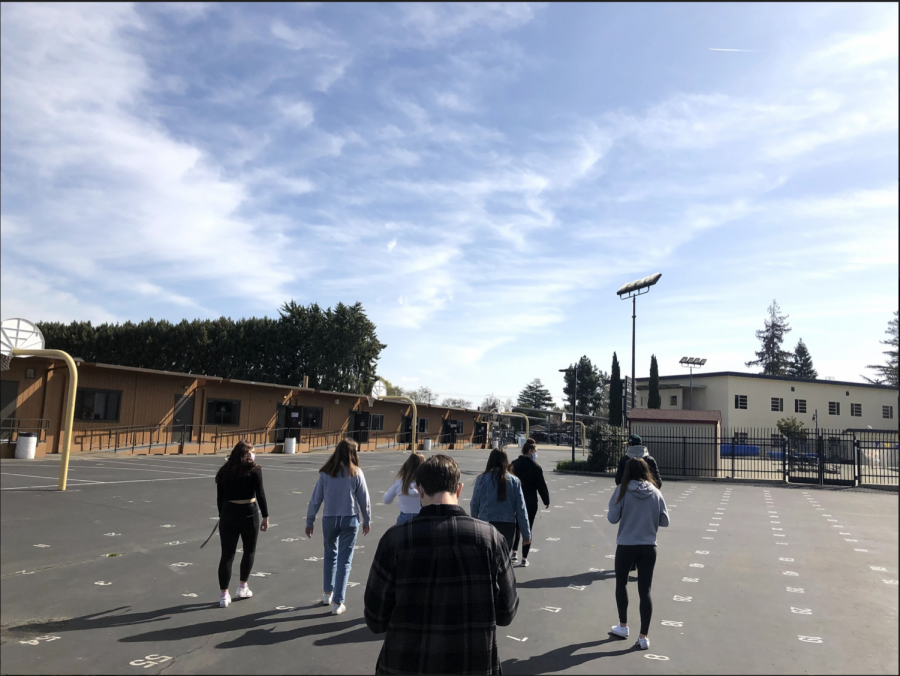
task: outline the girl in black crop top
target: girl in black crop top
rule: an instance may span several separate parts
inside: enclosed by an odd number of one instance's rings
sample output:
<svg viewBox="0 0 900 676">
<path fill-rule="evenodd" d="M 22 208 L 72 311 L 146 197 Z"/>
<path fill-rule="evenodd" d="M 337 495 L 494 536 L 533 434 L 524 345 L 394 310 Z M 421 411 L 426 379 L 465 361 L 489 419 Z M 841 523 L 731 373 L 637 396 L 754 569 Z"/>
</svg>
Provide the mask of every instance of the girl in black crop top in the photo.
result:
<svg viewBox="0 0 900 676">
<path fill-rule="evenodd" d="M 220 538 L 222 551 L 218 572 L 221 594 L 219 607 L 226 607 L 232 602 L 228 591 L 238 539 L 243 543 L 243 554 L 240 566 L 240 585 L 236 594 L 237 598 L 250 598 L 252 594 L 247 583 L 255 556 L 258 531 L 267 531 L 269 523 L 267 503 L 263 485 L 262 470 L 254 461 L 253 445 L 243 439 L 235 446 L 226 462 L 217 473 L 216 478 Z"/>
</svg>

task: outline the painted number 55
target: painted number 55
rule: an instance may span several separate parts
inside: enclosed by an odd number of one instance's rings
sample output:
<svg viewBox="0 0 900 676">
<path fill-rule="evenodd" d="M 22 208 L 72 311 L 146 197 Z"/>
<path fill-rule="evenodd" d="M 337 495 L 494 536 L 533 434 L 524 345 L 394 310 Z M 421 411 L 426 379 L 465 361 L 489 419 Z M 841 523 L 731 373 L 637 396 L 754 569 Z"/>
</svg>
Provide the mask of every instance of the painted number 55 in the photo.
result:
<svg viewBox="0 0 900 676">
<path fill-rule="evenodd" d="M 133 666 L 148 668 L 162 663 L 171 660 L 172 657 L 153 654 L 151 654 L 142 659 L 134 660 L 128 663 Z"/>
</svg>

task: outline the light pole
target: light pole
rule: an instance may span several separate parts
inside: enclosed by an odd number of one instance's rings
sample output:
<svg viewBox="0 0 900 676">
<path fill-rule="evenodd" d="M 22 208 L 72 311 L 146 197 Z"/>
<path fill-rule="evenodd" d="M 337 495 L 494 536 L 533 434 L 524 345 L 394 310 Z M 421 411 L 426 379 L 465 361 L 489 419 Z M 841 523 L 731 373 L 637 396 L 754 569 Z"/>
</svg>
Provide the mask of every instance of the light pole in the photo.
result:
<svg viewBox="0 0 900 676">
<path fill-rule="evenodd" d="M 575 428 L 576 412 L 577 390 L 577 361 L 572 368 L 562 369 L 558 371 L 566 373 L 574 369 L 573 388 L 573 407 L 572 411 L 573 415 L 572 434 L 572 462 L 575 463 Z"/>
<path fill-rule="evenodd" d="M 701 358 L 683 357 L 679 363 L 684 367 L 690 368 L 690 410 L 693 410 L 692 374 L 694 367 L 700 368 L 706 363 L 707 359 L 705 358 Z"/>
<path fill-rule="evenodd" d="M 617 291 L 617 295 L 623 300 L 631 298 L 633 301 L 632 353 L 632 365 L 631 378 L 632 382 L 631 405 L 632 411 L 635 406 L 635 396 L 636 392 L 635 381 L 635 338 L 636 316 L 636 297 L 649 292 L 649 288 L 657 283 L 661 276 L 661 273 L 657 273 L 644 278 L 624 285 Z"/>
</svg>

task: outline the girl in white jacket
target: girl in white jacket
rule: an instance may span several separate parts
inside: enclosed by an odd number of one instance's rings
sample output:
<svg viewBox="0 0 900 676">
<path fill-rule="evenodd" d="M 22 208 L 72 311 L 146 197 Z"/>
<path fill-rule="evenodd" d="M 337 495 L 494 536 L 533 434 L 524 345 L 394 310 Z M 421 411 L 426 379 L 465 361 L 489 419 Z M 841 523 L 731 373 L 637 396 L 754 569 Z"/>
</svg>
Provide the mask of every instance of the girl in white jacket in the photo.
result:
<svg viewBox="0 0 900 676">
<path fill-rule="evenodd" d="M 416 488 L 415 478 L 417 470 L 425 460 L 424 454 L 414 451 L 405 462 L 396 476 L 395 480 L 389 489 L 384 495 L 383 500 L 384 504 L 391 504 L 399 494 L 399 503 L 400 513 L 396 524 L 401 524 L 411 519 L 418 514 L 421 507 L 420 498 Z"/>
</svg>

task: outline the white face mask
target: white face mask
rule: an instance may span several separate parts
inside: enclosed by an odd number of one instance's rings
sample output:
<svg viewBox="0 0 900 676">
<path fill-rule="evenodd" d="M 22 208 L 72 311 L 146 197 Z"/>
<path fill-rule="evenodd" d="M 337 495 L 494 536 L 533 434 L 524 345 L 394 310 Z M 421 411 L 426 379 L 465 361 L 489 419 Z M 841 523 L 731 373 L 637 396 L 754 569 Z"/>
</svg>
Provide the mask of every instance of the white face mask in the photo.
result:
<svg viewBox="0 0 900 676">
<path fill-rule="evenodd" d="M 539 453 L 535 452 L 533 453 L 532 453 L 531 457 L 536 460 L 538 458 L 538 454 Z"/>
<path fill-rule="evenodd" d="M 255 453 L 251 451 L 250 456 L 251 463 L 255 461 Z"/>
</svg>

